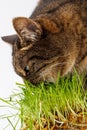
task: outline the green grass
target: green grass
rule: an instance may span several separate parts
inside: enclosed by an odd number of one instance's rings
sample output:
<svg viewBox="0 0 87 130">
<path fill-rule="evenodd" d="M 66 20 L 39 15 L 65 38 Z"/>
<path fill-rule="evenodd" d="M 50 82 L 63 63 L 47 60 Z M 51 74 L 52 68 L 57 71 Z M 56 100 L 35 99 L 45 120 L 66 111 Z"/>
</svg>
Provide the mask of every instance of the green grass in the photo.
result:
<svg viewBox="0 0 87 130">
<path fill-rule="evenodd" d="M 60 119 L 56 121 L 58 121 L 61 124 L 67 121 L 68 119 L 69 113 L 71 113 L 75 116 L 77 116 L 77 113 L 81 111 L 83 115 L 87 115 L 87 91 L 83 89 L 83 76 L 79 77 L 76 73 L 72 78 L 68 77 L 69 78 L 60 78 L 60 76 L 58 76 L 58 79 L 56 83 L 55 84 L 49 83 L 41 83 L 36 86 L 28 82 L 29 81 L 24 81 L 24 84 L 21 84 L 17 83 L 17 85 L 20 89 L 20 93 L 15 92 L 14 94 L 10 96 L 10 100 L 8 100 L 0 99 L 1 100 L 9 105 L 9 107 L 12 107 L 13 109 L 17 109 L 17 115 L 21 121 L 22 127 L 25 123 L 30 129 L 31 130 L 33 130 L 34 126 L 35 128 L 34 124 L 40 124 L 38 125 L 42 128 L 44 125 L 44 121 L 47 121 L 48 127 L 50 127 L 50 120 L 55 126 L 56 119 L 55 121 L 55 115 Z M 10 125 L 12 126 L 13 130 L 16 130 L 17 122 L 15 126 L 11 121 L 11 118 L 15 116 L 16 115 L 13 115 L 9 116 L 3 116 L 8 119 Z M 16 100 L 15 98 L 16 96 Z"/>
</svg>

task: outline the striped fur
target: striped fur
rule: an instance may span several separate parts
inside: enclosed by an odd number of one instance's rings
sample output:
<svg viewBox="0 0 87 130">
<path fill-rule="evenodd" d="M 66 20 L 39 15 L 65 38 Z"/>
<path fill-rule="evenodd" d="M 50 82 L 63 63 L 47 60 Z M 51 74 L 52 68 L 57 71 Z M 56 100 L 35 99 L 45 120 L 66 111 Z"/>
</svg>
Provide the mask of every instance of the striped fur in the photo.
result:
<svg viewBox="0 0 87 130">
<path fill-rule="evenodd" d="M 33 83 L 38 83 L 42 81 L 55 82 L 56 82 L 58 73 L 59 72 L 61 76 L 65 76 L 69 74 L 73 74 L 74 73 L 74 69 L 76 69 L 79 74 L 83 73 L 87 74 L 87 0 L 40 0 L 37 6 L 32 14 L 29 18 L 20 17 L 13 20 L 13 25 L 18 35 L 16 38 L 14 36 L 10 37 L 11 36 L 2 38 L 4 39 L 4 40 L 9 42 L 11 41 L 13 45 L 13 63 L 16 73 L 18 74 L 25 79 L 27 79 Z M 13 43 L 12 41 L 13 38 Z"/>
</svg>

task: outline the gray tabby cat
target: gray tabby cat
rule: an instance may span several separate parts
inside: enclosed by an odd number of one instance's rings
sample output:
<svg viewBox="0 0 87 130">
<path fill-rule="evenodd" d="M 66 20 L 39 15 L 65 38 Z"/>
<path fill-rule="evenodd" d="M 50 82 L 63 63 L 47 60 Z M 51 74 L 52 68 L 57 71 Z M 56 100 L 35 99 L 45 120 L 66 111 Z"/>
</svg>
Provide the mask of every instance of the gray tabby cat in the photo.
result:
<svg viewBox="0 0 87 130">
<path fill-rule="evenodd" d="M 35 84 L 40 82 L 43 81 L 52 82 L 56 82 L 58 73 L 59 72 L 61 76 L 65 76 L 69 74 L 73 74 L 75 68 L 79 74 L 83 73 L 87 74 L 87 0 L 40 0 L 37 7 L 29 18 L 22 17 L 18 17 L 13 19 L 13 26 L 17 33 L 17 35 L 7 36 L 3 37 L 2 39 L 7 42 L 12 44 L 13 48 L 13 65 L 15 70 L 17 74 L 26 79 Z"/>
</svg>

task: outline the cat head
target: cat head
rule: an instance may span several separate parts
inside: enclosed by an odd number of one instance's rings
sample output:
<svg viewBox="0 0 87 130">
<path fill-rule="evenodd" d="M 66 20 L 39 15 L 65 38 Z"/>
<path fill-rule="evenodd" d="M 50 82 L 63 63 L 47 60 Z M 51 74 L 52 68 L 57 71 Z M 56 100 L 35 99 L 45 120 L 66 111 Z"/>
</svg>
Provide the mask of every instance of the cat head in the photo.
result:
<svg viewBox="0 0 87 130">
<path fill-rule="evenodd" d="M 59 30 L 53 22 L 50 22 L 47 18 L 48 26 L 45 26 L 44 22 L 42 27 L 39 22 L 37 22 L 34 20 L 23 17 L 19 17 L 14 19 L 13 20 L 13 24 L 15 31 L 16 29 L 17 34 L 9 36 L 2 37 L 2 39 L 6 42 L 10 43 L 12 45 L 13 49 L 12 56 L 13 54 L 13 65 L 16 72 L 19 75 L 25 79 L 27 79 L 33 83 L 37 83 L 41 81 L 52 80 L 54 81 L 54 77 L 50 77 L 52 73 L 53 76 L 55 72 L 52 72 L 50 71 L 53 71 L 52 68 L 56 68 L 51 66 L 56 66 L 57 63 L 54 63 L 54 65 L 51 64 L 55 61 L 54 59 L 54 55 L 56 59 L 57 57 L 56 50 L 55 52 L 55 47 L 52 42 L 50 38 L 51 38 L 52 34 L 59 31 Z M 47 33 L 49 33 L 51 34 L 47 36 Z M 51 59 L 52 57 L 52 61 Z"/>
<path fill-rule="evenodd" d="M 64 76 L 71 72 L 76 60 L 78 50 L 76 44 L 77 43 L 72 33 L 66 33 L 66 31 L 61 31 L 61 30 L 57 25 L 56 23 L 44 17 L 39 21 L 39 18 L 35 19 L 30 19 L 23 17 L 19 17 L 14 19 L 13 20 L 13 25 L 15 30 L 17 34 L 15 35 L 2 37 L 3 40 L 11 44 L 13 48 L 13 54 L 12 52 L 13 58 L 13 65 L 16 72 L 19 75 L 24 79 L 26 79 L 33 83 L 38 83 L 42 81 L 54 82 L 57 80 L 58 72 L 59 72 L 61 76 Z"/>
</svg>

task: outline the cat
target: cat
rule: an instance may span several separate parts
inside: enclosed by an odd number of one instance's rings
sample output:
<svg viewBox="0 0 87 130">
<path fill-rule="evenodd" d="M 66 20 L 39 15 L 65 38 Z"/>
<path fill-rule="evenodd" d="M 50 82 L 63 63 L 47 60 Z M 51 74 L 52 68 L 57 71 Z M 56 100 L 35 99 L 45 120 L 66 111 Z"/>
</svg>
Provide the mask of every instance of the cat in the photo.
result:
<svg viewBox="0 0 87 130">
<path fill-rule="evenodd" d="M 2 37 L 3 40 L 11 44 L 13 48 L 13 54 L 12 52 L 13 60 L 13 65 L 16 72 L 19 75 L 24 79 L 29 80 L 31 83 L 36 84 L 42 82 L 51 82 L 55 83 L 57 79 L 59 72 L 61 77 L 66 76 L 69 74 L 73 74 L 74 73 L 74 69 L 80 74 L 85 73 L 86 76 L 87 72 L 87 0 L 40 0 L 38 4 L 32 14 L 29 18 L 23 17 L 17 17 L 13 19 L 13 26 L 17 34 L 10 36 L 6 36 Z"/>
</svg>

